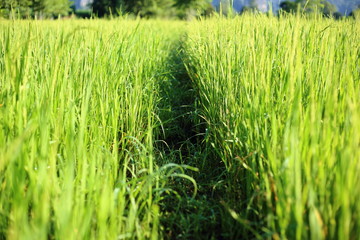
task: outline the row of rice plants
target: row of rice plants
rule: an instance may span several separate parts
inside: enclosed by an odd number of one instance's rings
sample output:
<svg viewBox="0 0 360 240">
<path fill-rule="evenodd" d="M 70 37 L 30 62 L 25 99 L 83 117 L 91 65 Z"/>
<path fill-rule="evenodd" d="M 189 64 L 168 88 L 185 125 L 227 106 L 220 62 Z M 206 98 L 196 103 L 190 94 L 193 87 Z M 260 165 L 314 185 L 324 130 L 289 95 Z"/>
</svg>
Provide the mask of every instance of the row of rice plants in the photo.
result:
<svg viewBox="0 0 360 240">
<path fill-rule="evenodd" d="M 166 165 L 160 168 L 155 164 L 153 144 L 160 125 L 156 115 L 156 108 L 160 100 L 159 85 L 166 80 L 166 62 L 172 43 L 177 37 L 177 32 L 181 32 L 182 23 L 152 21 L 144 22 L 120 20 L 106 21 L 99 20 L 71 21 L 0 21 L 0 210 L 0 239 L 98 239 L 159 238 L 159 204 L 169 177 L 184 177 L 180 166 Z"/>
<path fill-rule="evenodd" d="M 187 55 L 186 64 L 199 96 L 197 105 L 206 124 L 205 146 L 213 151 L 214 158 L 208 158 L 207 162 L 222 160 L 228 172 L 227 184 L 228 194 L 224 198 L 224 204 L 229 212 L 243 227 L 242 238 L 265 237 L 299 239 L 357 239 L 360 235 L 360 103 L 360 58 L 360 25 L 352 20 L 336 21 L 329 19 L 305 19 L 298 17 L 286 17 L 246 16 L 233 19 L 215 19 L 197 22 L 189 27 L 185 50 Z"/>
</svg>

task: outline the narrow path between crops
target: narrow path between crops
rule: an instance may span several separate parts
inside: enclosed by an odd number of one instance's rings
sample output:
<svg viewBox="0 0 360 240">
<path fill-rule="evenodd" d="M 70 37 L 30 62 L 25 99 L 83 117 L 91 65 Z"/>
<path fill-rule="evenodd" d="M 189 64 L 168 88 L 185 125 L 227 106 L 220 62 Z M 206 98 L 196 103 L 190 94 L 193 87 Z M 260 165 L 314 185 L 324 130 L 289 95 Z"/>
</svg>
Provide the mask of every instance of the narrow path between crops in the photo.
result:
<svg viewBox="0 0 360 240">
<path fill-rule="evenodd" d="M 241 228 L 225 208 L 223 198 L 226 198 L 226 173 L 225 168 L 221 161 L 208 153 L 204 146 L 205 124 L 200 117 L 199 111 L 196 107 L 197 95 L 186 69 L 184 61 L 186 54 L 182 47 L 182 42 L 180 41 L 174 47 L 168 59 L 168 80 L 161 87 L 161 110 L 159 114 L 162 121 L 165 133 L 162 139 L 157 142 L 157 147 L 165 163 L 171 162 L 189 165 L 198 168 L 198 172 L 187 171 L 187 174 L 193 177 L 198 185 L 198 195 L 192 199 L 192 184 L 185 180 L 175 179 L 171 186 L 180 196 L 172 195 L 167 197 L 162 203 L 162 222 L 165 239 L 236 239 L 241 236 Z"/>
</svg>

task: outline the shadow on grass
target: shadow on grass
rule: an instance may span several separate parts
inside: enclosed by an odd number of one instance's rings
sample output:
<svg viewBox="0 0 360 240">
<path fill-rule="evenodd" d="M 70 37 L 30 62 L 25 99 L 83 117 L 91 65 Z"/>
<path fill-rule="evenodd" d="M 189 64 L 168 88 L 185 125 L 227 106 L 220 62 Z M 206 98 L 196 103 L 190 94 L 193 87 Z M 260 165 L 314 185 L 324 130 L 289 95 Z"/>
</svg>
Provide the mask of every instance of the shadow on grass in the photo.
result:
<svg viewBox="0 0 360 240">
<path fill-rule="evenodd" d="M 230 214 L 225 206 L 238 201 L 232 197 L 236 196 L 229 187 L 229 183 L 225 166 L 218 157 L 206 148 L 205 139 L 206 126 L 197 107 L 197 91 L 194 87 L 185 67 L 186 56 L 180 39 L 174 46 L 167 61 L 169 71 L 160 86 L 160 92 L 159 117 L 162 122 L 163 133 L 158 140 L 156 146 L 159 156 L 159 164 L 173 163 L 189 165 L 198 168 L 199 172 L 185 172 L 197 181 L 198 191 L 196 197 L 192 199 L 192 184 L 182 179 L 174 179 L 169 186 L 179 194 L 167 195 L 161 204 L 163 233 L 164 239 L 237 239 L 242 238 L 244 231 L 240 224 Z M 229 202 L 229 195 L 232 199 Z"/>
</svg>

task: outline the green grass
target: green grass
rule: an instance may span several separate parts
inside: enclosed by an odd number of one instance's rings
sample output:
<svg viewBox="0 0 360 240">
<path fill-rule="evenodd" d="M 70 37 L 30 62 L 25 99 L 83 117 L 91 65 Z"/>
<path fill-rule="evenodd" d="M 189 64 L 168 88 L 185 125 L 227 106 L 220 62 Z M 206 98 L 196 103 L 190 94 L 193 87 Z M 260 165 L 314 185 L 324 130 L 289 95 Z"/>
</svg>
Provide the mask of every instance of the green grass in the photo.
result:
<svg viewBox="0 0 360 240">
<path fill-rule="evenodd" d="M 359 26 L 354 21 L 308 20 L 293 17 L 280 19 L 261 16 L 249 16 L 232 20 L 219 19 L 195 23 L 189 32 L 186 48 L 188 55 L 187 64 L 199 96 L 199 104 L 202 116 L 207 125 L 207 134 L 205 139 L 208 148 L 212 148 L 215 155 L 223 161 L 229 173 L 228 182 L 231 191 L 225 201 L 229 211 L 243 226 L 245 234 L 259 238 L 265 237 L 299 239 L 357 239 L 360 235 L 360 205 L 358 201 L 360 197 L 360 135 L 359 127 L 360 119 L 359 97 L 360 93 L 360 84 L 359 53 L 360 49 Z M 235 199 L 234 192 L 240 197 Z"/>
<path fill-rule="evenodd" d="M 159 84 L 164 81 L 165 63 L 171 43 L 177 37 L 168 28 L 166 23 L 157 22 L 111 21 L 95 21 L 45 22 L 2 22 L 0 47 L 1 51 L 0 66 L 1 101 L 0 116 L 0 162 L 1 179 L 0 236 L 12 239 L 84 239 L 159 238 L 159 203 L 168 177 L 181 174 L 173 166 L 157 167 L 154 161 L 153 140 L 160 130 L 155 108 L 159 101 Z M 172 23 L 172 28 L 179 29 L 181 24 Z"/>
<path fill-rule="evenodd" d="M 354 20 L 308 19 L 293 17 L 269 17 L 257 15 L 231 19 L 217 18 L 192 22 L 115 20 L 0 21 L 0 239 L 220 239 L 258 238 L 291 239 L 358 239 L 360 235 L 360 104 L 360 48 L 359 25 Z"/>
</svg>

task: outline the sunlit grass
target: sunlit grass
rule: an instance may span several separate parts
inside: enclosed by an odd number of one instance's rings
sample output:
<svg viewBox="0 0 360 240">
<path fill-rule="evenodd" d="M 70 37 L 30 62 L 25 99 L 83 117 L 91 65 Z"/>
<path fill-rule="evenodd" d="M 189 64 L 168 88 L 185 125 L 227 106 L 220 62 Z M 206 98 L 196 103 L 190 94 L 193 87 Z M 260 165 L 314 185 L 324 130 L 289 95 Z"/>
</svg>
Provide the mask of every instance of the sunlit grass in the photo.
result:
<svg viewBox="0 0 360 240">
<path fill-rule="evenodd" d="M 1 22 L 0 37 L 0 174 L 1 189 L 0 202 L 0 236 L 12 239 L 86 239 L 159 238 L 159 203 L 168 176 L 184 177 L 170 165 L 159 169 L 154 161 L 153 142 L 160 128 L 156 107 L 159 101 L 159 84 L 164 80 L 165 64 L 172 41 L 177 38 L 175 32 L 169 31 L 168 24 L 160 22 L 112 21 L 34 21 Z M 180 31 L 182 24 L 172 22 L 171 27 Z"/>
<path fill-rule="evenodd" d="M 320 239 L 325 238 L 354 239 L 359 237 L 360 185 L 360 110 L 359 106 L 360 84 L 359 53 L 360 49 L 359 26 L 355 21 L 338 21 L 324 19 L 308 20 L 292 17 L 269 18 L 262 16 L 248 16 L 231 20 L 218 19 L 196 23 L 189 31 L 186 49 L 188 56 L 187 65 L 199 95 L 199 102 L 204 120 L 207 124 L 206 144 L 224 163 L 231 174 L 229 187 L 233 193 L 240 191 L 240 202 L 227 202 L 228 210 L 244 227 L 249 234 L 259 238 L 267 236 L 276 238 L 305 239 Z"/>
<path fill-rule="evenodd" d="M 207 238 L 342 239 L 357 239 L 360 235 L 360 174 L 360 59 L 360 25 L 353 20 L 307 19 L 296 17 L 249 15 L 231 19 L 217 18 L 189 22 L 136 20 L 0 21 L 0 239 L 116 239 Z"/>
</svg>

